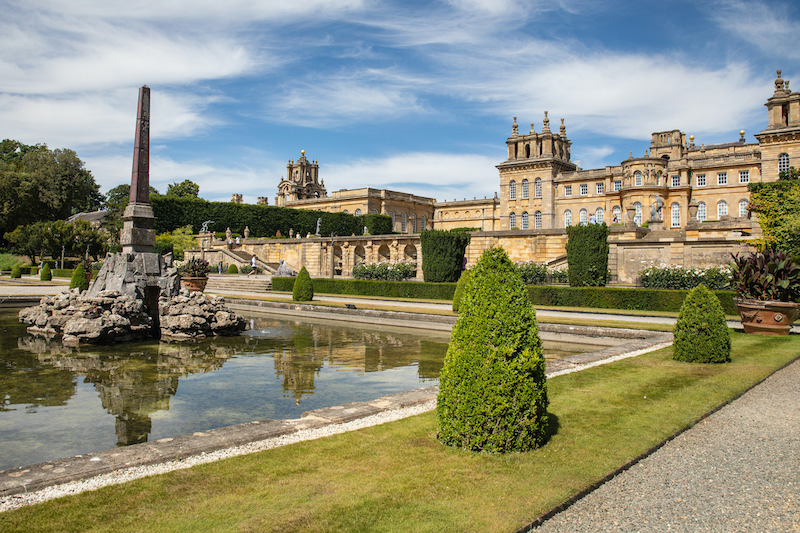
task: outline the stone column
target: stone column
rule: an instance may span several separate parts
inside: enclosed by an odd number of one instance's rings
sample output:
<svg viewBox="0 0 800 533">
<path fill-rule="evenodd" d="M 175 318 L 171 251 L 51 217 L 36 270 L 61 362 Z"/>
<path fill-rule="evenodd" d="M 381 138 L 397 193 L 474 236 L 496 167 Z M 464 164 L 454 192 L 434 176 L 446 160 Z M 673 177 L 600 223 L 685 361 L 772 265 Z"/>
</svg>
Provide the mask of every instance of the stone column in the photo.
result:
<svg viewBox="0 0 800 533">
<path fill-rule="evenodd" d="M 154 216 L 149 200 L 149 131 L 150 109 L 150 88 L 144 85 L 139 92 L 132 175 L 129 203 L 123 214 L 123 227 L 120 234 L 120 242 L 124 253 L 147 252 L 152 252 L 155 241 Z"/>
</svg>

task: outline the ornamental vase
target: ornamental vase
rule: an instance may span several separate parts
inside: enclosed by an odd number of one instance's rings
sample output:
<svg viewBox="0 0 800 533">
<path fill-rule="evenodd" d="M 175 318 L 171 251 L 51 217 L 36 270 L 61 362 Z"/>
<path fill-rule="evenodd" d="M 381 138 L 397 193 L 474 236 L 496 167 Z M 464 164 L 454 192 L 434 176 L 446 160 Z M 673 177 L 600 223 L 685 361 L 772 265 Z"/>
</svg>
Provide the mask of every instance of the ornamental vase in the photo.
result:
<svg viewBox="0 0 800 533">
<path fill-rule="evenodd" d="M 733 298 L 734 303 L 737 307 L 745 333 L 768 335 L 788 335 L 792 324 L 800 315 L 800 304 L 792 302 L 787 302 L 772 300 L 756 300 L 740 298 Z"/>
</svg>

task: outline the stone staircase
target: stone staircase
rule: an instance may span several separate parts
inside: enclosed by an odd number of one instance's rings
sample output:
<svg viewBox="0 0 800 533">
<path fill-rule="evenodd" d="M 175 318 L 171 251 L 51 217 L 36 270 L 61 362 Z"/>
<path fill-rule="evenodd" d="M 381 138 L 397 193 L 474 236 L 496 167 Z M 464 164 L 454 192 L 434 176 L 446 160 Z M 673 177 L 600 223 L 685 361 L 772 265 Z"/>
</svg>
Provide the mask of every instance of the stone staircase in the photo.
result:
<svg viewBox="0 0 800 533">
<path fill-rule="evenodd" d="M 210 274 L 205 290 L 208 292 L 224 292 L 228 291 L 245 292 L 266 292 L 272 290 L 271 276 L 260 274 L 256 277 L 244 275 L 233 275 L 229 274 L 217 275 Z"/>
</svg>

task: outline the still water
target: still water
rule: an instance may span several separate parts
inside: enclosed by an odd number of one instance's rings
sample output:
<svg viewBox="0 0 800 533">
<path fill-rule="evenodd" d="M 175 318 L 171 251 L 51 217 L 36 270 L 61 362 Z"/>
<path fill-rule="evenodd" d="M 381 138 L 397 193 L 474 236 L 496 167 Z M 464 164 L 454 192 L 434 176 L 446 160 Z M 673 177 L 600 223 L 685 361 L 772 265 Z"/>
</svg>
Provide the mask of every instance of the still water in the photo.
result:
<svg viewBox="0 0 800 533">
<path fill-rule="evenodd" d="M 250 330 L 238 337 L 219 338 L 187 343 L 144 342 L 105 347 L 71 349 L 27 335 L 24 325 L 17 323 L 16 312 L 1 312 L 0 323 L 0 470 L 23 465 L 261 419 L 299 418 L 303 411 L 369 399 L 437 383 L 450 334 L 381 327 L 359 328 L 332 322 L 253 316 Z"/>
</svg>

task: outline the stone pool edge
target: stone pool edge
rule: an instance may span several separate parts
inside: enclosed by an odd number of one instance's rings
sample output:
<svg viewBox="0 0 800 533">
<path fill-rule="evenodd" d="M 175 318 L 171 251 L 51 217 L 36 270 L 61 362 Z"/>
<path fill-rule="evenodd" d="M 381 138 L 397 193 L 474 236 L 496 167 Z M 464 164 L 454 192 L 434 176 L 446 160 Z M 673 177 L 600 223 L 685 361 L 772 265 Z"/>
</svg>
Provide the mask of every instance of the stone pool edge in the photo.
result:
<svg viewBox="0 0 800 533">
<path fill-rule="evenodd" d="M 377 415 L 432 403 L 434 409 L 439 386 L 431 386 L 388 395 L 366 402 L 356 402 L 304 412 L 299 419 L 277 420 L 269 419 L 230 426 L 65 458 L 0 471 L 0 512 L 7 509 L 3 502 L 14 495 L 31 493 L 50 487 L 134 468 L 185 459 L 252 443 L 289 436 L 300 432 L 344 424 Z M 672 334 L 631 329 L 549 324 L 539 324 L 540 332 L 558 336 L 577 335 L 620 339 L 622 343 L 599 350 L 571 355 L 548 362 L 547 375 L 553 377 L 648 352 L 668 346 L 672 343 Z M 456 317 L 429 315 L 421 315 L 416 313 L 379 311 L 380 317 L 370 316 L 369 310 L 348 310 L 360 312 L 349 315 L 361 322 L 371 322 L 378 317 L 381 321 L 418 322 L 425 323 L 429 318 L 446 319 L 427 322 L 450 328 Z M 317 311 L 303 316 L 335 315 L 340 318 L 342 309 L 337 308 L 335 313 L 321 311 L 317 306 L 299 304 L 276 304 L 285 308 L 305 313 Z M 272 312 L 272 306 L 252 306 L 236 301 L 242 307 L 259 307 Z"/>
</svg>

